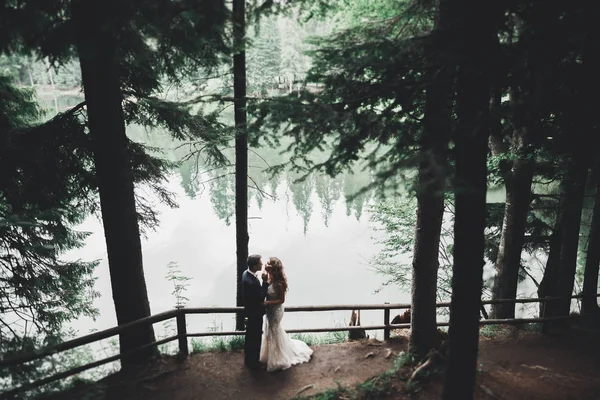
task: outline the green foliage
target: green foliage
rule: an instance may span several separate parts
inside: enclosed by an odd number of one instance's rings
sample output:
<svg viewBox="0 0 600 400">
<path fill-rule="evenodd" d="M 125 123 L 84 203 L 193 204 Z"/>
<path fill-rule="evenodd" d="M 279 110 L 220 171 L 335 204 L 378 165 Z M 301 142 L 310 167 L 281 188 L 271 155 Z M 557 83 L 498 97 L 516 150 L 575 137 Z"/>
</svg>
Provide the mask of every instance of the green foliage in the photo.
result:
<svg viewBox="0 0 600 400">
<path fill-rule="evenodd" d="M 398 371 L 406 364 L 407 356 L 405 352 L 401 352 L 394 360 L 392 368 L 372 378 L 357 384 L 352 387 L 344 387 L 336 381 L 337 387 L 309 396 L 296 396 L 294 400 L 336 400 L 341 399 L 364 400 L 375 400 L 385 398 L 395 391 L 393 383 L 398 379 Z"/>
<path fill-rule="evenodd" d="M 522 333 L 524 334 L 538 332 L 536 333 L 540 333 L 542 328 L 542 323 L 525 323 L 527 324 L 511 325 L 485 325 L 480 328 L 480 336 L 488 338 L 498 338 L 507 337 L 516 338 Z"/>
<path fill-rule="evenodd" d="M 30 352 L 37 348 L 58 343 L 75 335 L 63 329 L 71 321 L 82 316 L 96 317 L 97 312 L 92 303 L 99 294 L 93 289 L 94 281 L 92 274 L 97 261 L 62 261 L 59 256 L 66 251 L 83 246 L 87 233 L 74 231 L 73 226 L 82 222 L 85 217 L 98 211 L 99 204 L 91 146 L 80 105 L 43 123 L 38 122 L 42 114 L 33 100 L 31 91 L 14 88 L 3 76 L 0 80 L 0 169 L 4 172 L 0 179 L 0 238 L 3 249 L 0 253 L 0 291 L 3 299 L 0 303 L 0 350 L 5 358 Z M 161 200 L 173 205 L 171 195 L 159 183 L 165 179 L 168 164 L 148 154 L 144 146 L 129 141 L 136 185 L 148 185 Z M 81 361 L 81 354 L 65 354 L 3 371 L 3 385 L 13 386 L 49 374 L 57 363 L 67 366 Z M 147 204 L 148 200 L 138 195 L 138 212 L 143 226 L 152 227 L 157 223 L 156 214 Z"/>
<path fill-rule="evenodd" d="M 276 149 L 267 147 L 258 149 L 251 149 L 249 153 L 249 198 L 255 200 L 260 208 L 265 200 L 270 201 L 279 200 L 278 189 L 282 183 L 286 188 L 284 200 L 291 203 L 303 220 L 306 231 L 315 207 L 313 194 L 315 194 L 322 208 L 322 220 L 328 225 L 335 207 L 343 194 L 347 216 L 354 215 L 359 221 L 372 198 L 373 193 L 361 191 L 371 180 L 370 171 L 357 169 L 335 178 L 316 173 L 309 176 L 289 170 L 274 174 L 268 169 L 272 165 L 280 163 L 286 158 Z M 221 167 L 208 165 L 199 153 L 192 156 L 183 156 L 183 160 L 179 163 L 179 173 L 182 185 L 187 195 L 193 197 L 208 191 L 215 214 L 226 224 L 232 224 L 235 207 L 234 186 L 235 188 L 233 160 L 234 156 L 232 149 L 225 149 L 222 154 L 229 160 Z M 282 146 L 292 143 L 286 138 L 282 138 Z M 323 153 L 319 155 L 322 159 L 327 154 Z"/>
<path fill-rule="evenodd" d="M 221 336 L 212 336 L 211 339 L 211 344 L 210 348 L 214 351 L 222 352 L 229 351 L 239 351 L 244 348 L 245 338 L 242 336 L 234 336 L 226 340 Z"/>
<path fill-rule="evenodd" d="M 14 84 L 18 86 L 44 87 L 47 90 L 58 90 L 79 89 L 81 82 L 81 75 L 79 66 L 76 62 L 70 61 L 62 65 L 51 66 L 48 59 L 39 59 L 27 54 L 24 55 L 14 54 L 12 55 L 0 55 L 0 75 L 11 78 Z"/>
<path fill-rule="evenodd" d="M 21 129 L 28 126 L 32 122 L 39 118 L 41 114 L 33 98 L 33 92 L 30 90 L 21 90 L 14 87 L 6 76 L 0 76 L 0 90 L 2 94 L 2 101 L 0 104 L 0 129 L 7 131 L 13 129 Z"/>
<path fill-rule="evenodd" d="M 334 206 L 340 197 L 342 185 L 340 178 L 335 178 L 327 179 L 329 178 L 318 174 L 315 178 L 315 191 L 323 210 L 322 218 L 325 226 L 329 226 L 329 221 L 333 212 Z M 360 216 L 356 217 L 360 219 Z"/>
<path fill-rule="evenodd" d="M 502 325 L 484 325 L 484 326 L 480 328 L 480 335 L 484 337 L 494 337 L 498 336 L 505 335 L 507 331 L 507 327 Z"/>
<path fill-rule="evenodd" d="M 106 29 L 118 38 L 117 59 L 121 65 L 121 89 L 124 95 L 124 106 L 125 118 L 128 123 L 136 123 L 152 128 L 161 127 L 177 138 L 203 143 L 208 158 L 217 163 L 223 160 L 218 147 L 225 145 L 232 136 L 230 130 L 219 123 L 215 113 L 204 113 L 198 103 L 202 97 L 196 91 L 191 98 L 170 100 L 163 97 L 165 88 L 180 89 L 187 83 L 189 93 L 190 80 L 200 75 L 210 75 L 211 71 L 221 64 L 222 56 L 230 51 L 225 32 L 225 27 L 230 17 L 224 1 L 208 2 L 197 5 L 185 1 L 160 4 L 146 0 L 137 0 L 126 4 L 118 2 L 105 3 L 98 9 L 110 23 Z M 60 0 L 29 0 L 24 2 L 3 4 L 0 13 L 10 17 L 2 27 L 9 33 L 0 40 L 0 52 L 14 56 L 33 53 L 52 67 L 70 66 L 75 57 L 76 29 L 78 23 L 70 9 L 80 3 L 76 0 L 64 2 Z M 93 49 L 81 48 L 84 53 Z"/>
<path fill-rule="evenodd" d="M 167 269 L 166 280 L 173 283 L 173 290 L 171 294 L 173 295 L 175 302 L 175 308 L 184 308 L 189 300 L 186 294 L 189 283 L 186 283 L 192 279 L 192 278 L 183 275 L 180 267 L 178 263 L 172 261 L 167 264 Z M 163 332 L 158 335 L 158 340 L 165 339 L 172 336 L 177 335 L 177 331 L 174 318 L 162 322 Z M 159 351 L 164 354 L 171 354 L 176 352 L 173 341 L 159 346 Z"/>
<path fill-rule="evenodd" d="M 191 352 L 194 353 L 216 352 L 237 351 L 243 350 L 245 341 L 244 336 L 222 337 L 224 336 L 212 336 L 209 340 L 203 339 L 191 339 Z"/>
<path fill-rule="evenodd" d="M 97 262 L 74 261 L 66 262 L 60 259 L 61 253 L 81 246 L 88 234 L 74 231 L 71 226 L 80 222 L 92 207 L 92 188 L 84 182 L 90 178 L 85 169 L 89 166 L 85 150 L 77 149 L 80 142 L 77 137 L 82 131 L 72 115 L 65 115 L 41 125 L 34 125 L 41 114 L 33 101 L 31 92 L 15 89 L 5 77 L 0 77 L 0 168 L 3 172 L 0 181 L 0 292 L 0 352 L 6 359 L 44 346 L 53 345 L 73 335 L 64 328 L 69 322 L 81 316 L 95 317 L 97 313 L 92 301 L 99 295 L 93 289 L 94 280 L 92 274 Z M 41 360 L 20 366 L 4 369 L 0 378 L 2 387 L 12 387 L 49 373 L 56 363 L 70 363 L 75 355 L 62 354 L 49 360 Z"/>
<path fill-rule="evenodd" d="M 350 28 L 324 39 L 308 41 L 317 48 L 308 54 L 312 56 L 312 65 L 307 74 L 307 82 L 317 85 L 314 90 L 307 88 L 299 93 L 248 106 L 256 119 L 252 129 L 261 131 L 265 142 L 269 131 L 278 132 L 282 129 L 285 135 L 293 139 L 294 144 L 287 149 L 291 154 L 287 163 L 296 171 L 321 171 L 333 176 L 349 168 L 362 157 L 374 176 L 367 186 L 397 187 L 400 170 L 415 166 L 414 154 L 417 149 L 417 138 L 421 128 L 424 83 L 421 79 L 424 64 L 421 42 L 410 37 L 417 32 L 422 33 L 424 28 L 420 23 L 407 24 L 420 13 L 401 1 L 389 6 L 395 8 L 396 19 Z M 332 150 L 327 159 L 318 162 L 312 159 L 311 152 Z"/>
<path fill-rule="evenodd" d="M 233 173 L 228 173 L 227 175 L 223 175 L 219 177 L 210 179 L 209 186 L 211 193 L 211 202 L 216 213 L 219 218 L 224 221 L 227 226 L 231 224 L 235 211 L 235 182 L 233 178 L 234 177 Z"/>
<path fill-rule="evenodd" d="M 390 374 L 384 374 L 380 376 L 367 381 L 357 385 L 356 389 L 359 394 L 359 398 L 366 400 L 373 400 L 380 399 L 390 392 L 392 385 L 393 381 L 389 375 Z"/>
<path fill-rule="evenodd" d="M 195 339 L 195 338 L 191 340 L 191 353 L 199 353 L 208 352 L 208 348 L 204 340 L 200 339 Z"/>
<path fill-rule="evenodd" d="M 417 206 L 415 198 L 407 195 L 377 203 L 370 209 L 370 220 L 376 223 L 375 231 L 379 231 L 384 233 L 381 238 L 374 238 L 377 244 L 382 245 L 382 250 L 370 260 L 375 272 L 386 277 L 383 286 L 394 284 L 399 286 L 402 291 L 410 292 L 412 283 L 412 262 L 414 242 L 414 232 L 416 221 L 416 212 Z M 438 288 L 438 301 L 447 301 L 450 297 L 451 290 L 452 260 L 452 249 L 453 237 L 452 226 L 454 217 L 453 204 L 447 199 L 440 238 L 439 251 Z"/>
<path fill-rule="evenodd" d="M 350 398 L 351 390 L 347 388 L 340 385 L 339 382 L 335 382 L 338 386 L 336 388 L 328 389 L 323 392 L 316 394 L 312 396 L 299 396 L 294 398 L 294 400 L 302 400 L 306 399 L 317 400 L 337 400 L 343 398 Z"/>
<path fill-rule="evenodd" d="M 263 96 L 268 94 L 268 90 L 277 89 L 278 85 L 278 79 L 281 74 L 280 70 L 281 58 L 281 45 L 280 34 L 276 19 L 272 17 L 263 19 L 260 23 L 260 29 L 254 31 L 254 36 L 250 37 L 246 60 L 247 66 L 247 91 L 249 95 L 256 96 Z"/>
<path fill-rule="evenodd" d="M 317 333 L 304 333 L 292 334 L 291 337 L 302 341 L 306 343 L 310 346 L 320 345 L 341 343 L 346 342 L 348 338 L 347 331 L 333 331 L 335 332 Z"/>
<path fill-rule="evenodd" d="M 393 18 L 402 18 L 402 11 L 411 5 L 409 0 L 396 0 L 384 2 L 374 2 L 366 0 L 342 0 L 337 2 L 337 15 L 343 25 L 347 27 L 364 27 L 373 24 L 377 24 L 386 21 L 393 24 Z"/>
<path fill-rule="evenodd" d="M 401 197 L 376 203 L 370 210 L 370 220 L 376 223 L 375 231 L 384 232 L 381 237 L 374 238 L 377 244 L 382 245 L 382 250 L 371 259 L 375 272 L 387 277 L 382 286 L 398 285 L 402 291 L 410 292 L 412 283 L 412 262 L 414 243 L 414 231 L 416 223 L 416 199 L 408 196 Z M 438 301 L 449 301 L 451 293 L 452 257 L 454 209 L 452 200 L 447 197 L 440 239 L 438 279 Z M 485 238 L 485 257 L 487 263 L 494 264 L 497 256 L 504 214 L 504 203 L 487 203 L 487 207 Z M 533 237 L 545 232 L 550 228 L 531 214 L 527 226 L 527 233 Z M 536 240 L 532 240 L 526 243 L 525 250 L 534 253 L 540 249 L 540 243 Z M 488 297 L 492 282 L 487 280 L 484 284 L 484 297 Z M 524 280 L 527 275 L 526 265 L 522 265 L 519 279 Z M 448 312 L 441 308 L 438 312 Z"/>
<path fill-rule="evenodd" d="M 201 338 L 199 339 L 195 338 L 191 340 L 191 353 L 235 351 L 240 351 L 243 349 L 245 340 L 244 336 L 234 336 L 230 337 L 220 336 L 213 336 L 208 339 Z M 347 332 L 328 332 L 321 334 L 294 334 L 290 337 L 301 340 L 310 346 L 341 343 L 347 341 Z M 215 325 L 209 328 L 209 330 L 219 331 L 219 327 Z"/>
<path fill-rule="evenodd" d="M 167 276 L 167 280 L 173 283 L 174 288 L 172 294 L 175 298 L 176 301 L 175 308 L 180 308 L 184 307 L 189 300 L 185 295 L 186 292 L 189 285 L 190 284 L 186 283 L 192 279 L 181 274 L 181 270 L 177 262 L 169 262 L 167 266 L 168 271 Z"/>
</svg>

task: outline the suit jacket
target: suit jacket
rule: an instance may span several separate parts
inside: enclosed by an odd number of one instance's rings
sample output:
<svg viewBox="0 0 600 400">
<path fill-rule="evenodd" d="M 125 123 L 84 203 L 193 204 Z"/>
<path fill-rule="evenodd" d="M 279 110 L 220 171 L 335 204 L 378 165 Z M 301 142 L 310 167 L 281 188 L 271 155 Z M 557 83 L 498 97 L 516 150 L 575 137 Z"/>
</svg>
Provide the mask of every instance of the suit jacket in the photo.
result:
<svg viewBox="0 0 600 400">
<path fill-rule="evenodd" d="M 243 272 L 242 279 L 243 296 L 245 311 L 246 315 L 261 316 L 265 314 L 265 307 L 263 303 L 267 294 L 268 284 L 265 280 L 261 286 L 259 279 L 247 270 Z"/>
</svg>

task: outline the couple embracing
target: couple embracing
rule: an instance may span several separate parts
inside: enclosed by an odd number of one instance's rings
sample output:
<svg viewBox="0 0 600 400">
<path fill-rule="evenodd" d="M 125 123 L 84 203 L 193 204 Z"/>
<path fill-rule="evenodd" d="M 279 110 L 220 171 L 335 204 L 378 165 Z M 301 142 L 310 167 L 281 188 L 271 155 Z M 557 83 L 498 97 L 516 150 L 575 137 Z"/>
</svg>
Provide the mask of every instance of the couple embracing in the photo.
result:
<svg viewBox="0 0 600 400">
<path fill-rule="evenodd" d="M 262 370 L 273 371 L 287 369 L 293 365 L 309 361 L 313 352 L 306 343 L 289 337 L 280 323 L 284 314 L 284 303 L 288 285 L 281 261 L 275 257 L 271 257 L 263 267 L 263 261 L 260 255 L 255 254 L 249 256 L 247 260 L 248 269 L 243 273 L 242 277 L 245 312 L 247 317 L 245 343 L 245 365 L 252 370 Z M 263 317 L 266 313 L 265 329 L 263 334 Z"/>
</svg>

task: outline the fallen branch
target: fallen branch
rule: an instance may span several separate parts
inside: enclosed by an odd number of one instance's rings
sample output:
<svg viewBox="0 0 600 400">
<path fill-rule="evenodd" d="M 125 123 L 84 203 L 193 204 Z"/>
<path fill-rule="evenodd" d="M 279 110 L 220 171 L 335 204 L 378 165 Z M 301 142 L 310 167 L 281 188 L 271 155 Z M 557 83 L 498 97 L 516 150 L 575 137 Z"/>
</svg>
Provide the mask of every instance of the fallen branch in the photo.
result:
<svg viewBox="0 0 600 400">
<path fill-rule="evenodd" d="M 300 389 L 295 395 L 296 396 L 297 396 L 302 393 L 314 387 L 314 384 L 309 384 Z"/>
</svg>

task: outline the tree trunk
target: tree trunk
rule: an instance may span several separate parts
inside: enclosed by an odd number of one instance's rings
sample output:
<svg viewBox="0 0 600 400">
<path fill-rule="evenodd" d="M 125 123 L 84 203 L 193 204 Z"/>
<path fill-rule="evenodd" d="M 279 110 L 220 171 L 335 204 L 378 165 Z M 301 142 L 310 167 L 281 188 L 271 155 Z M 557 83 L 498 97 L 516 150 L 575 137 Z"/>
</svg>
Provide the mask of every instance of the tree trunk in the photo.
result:
<svg viewBox="0 0 600 400">
<path fill-rule="evenodd" d="M 506 198 L 502 231 L 496 265 L 497 274 L 494 280 L 493 299 L 516 299 L 519 272 L 528 212 L 531 199 L 531 188 L 534 168 L 531 159 L 518 159 L 513 162 L 512 169 L 505 176 Z M 515 303 L 510 303 L 492 305 L 492 318 L 505 319 L 515 318 Z M 525 128 L 520 128 L 521 132 L 517 133 L 523 140 L 526 135 Z"/>
<path fill-rule="evenodd" d="M 584 273 L 583 294 L 585 296 L 582 300 L 582 314 L 593 314 L 598 315 L 600 312 L 597 299 L 599 271 L 600 267 L 600 179 L 596 189 L 590 232 L 588 244 L 586 261 Z"/>
<path fill-rule="evenodd" d="M 33 78 L 32 69 L 31 64 L 27 69 L 30 82 L 30 86 L 33 87 L 35 86 Z"/>
<path fill-rule="evenodd" d="M 437 167 L 420 165 L 419 176 L 419 187 L 415 240 L 412 276 L 411 305 L 411 322 L 410 351 L 417 359 L 421 359 L 428 353 L 429 349 L 437 347 L 437 330 L 436 321 L 437 311 L 436 306 L 438 260 L 441 228 L 444 210 L 444 182 L 445 176 L 443 171 L 437 171 L 438 176 L 432 176 L 428 169 L 443 167 L 438 163 Z M 440 142 L 432 152 L 432 164 L 441 162 L 445 164 L 445 159 L 441 159 L 446 150 Z M 425 189 L 421 186 L 427 180 L 429 188 Z M 437 98 L 443 101 L 444 97 Z"/>
<path fill-rule="evenodd" d="M 236 242 L 237 269 L 236 306 L 243 306 L 242 289 L 242 273 L 247 269 L 248 245 L 249 240 L 248 229 L 248 147 L 246 101 L 246 71 L 245 48 L 245 0 L 233 0 L 233 24 L 234 46 L 233 68 L 234 80 L 234 116 L 236 129 L 235 148 L 235 155 L 236 159 L 235 166 Z M 239 312 L 236 316 L 236 330 L 244 330 L 244 317 Z"/>
<path fill-rule="evenodd" d="M 568 182 L 566 175 L 561 182 L 561 194 L 556 217 L 549 245 L 549 252 L 545 269 L 544 274 L 537 291 L 539 298 L 550 297 L 556 296 L 556 291 L 562 239 L 563 235 L 563 227 L 566 216 L 565 209 L 566 211 L 565 202 L 568 200 L 565 195 Z M 546 310 L 549 310 L 547 303 L 540 303 L 540 319 L 548 316 Z M 544 324 L 543 331 L 546 333 L 547 324 Z"/>
<path fill-rule="evenodd" d="M 439 249 L 444 210 L 445 181 L 447 173 L 448 130 L 451 125 L 451 104 L 450 100 L 451 78 L 448 73 L 448 68 L 439 63 L 437 68 L 432 68 L 429 75 L 433 80 L 427 88 L 423 134 L 421 141 L 421 150 L 423 159 L 419 167 L 417 203 L 417 215 L 412 276 L 411 301 L 411 323 L 410 352 L 418 360 L 426 356 L 429 350 L 438 346 L 438 338 L 436 321 L 437 313 L 436 303 L 437 299 L 437 276 L 439 265 Z M 442 30 L 447 16 L 440 14 L 435 27 Z M 442 33 L 434 31 L 434 36 Z"/>
<path fill-rule="evenodd" d="M 489 119 L 490 77 L 491 58 L 497 49 L 497 37 L 494 23 L 490 18 L 493 14 L 488 5 L 483 5 L 476 1 L 453 1 L 455 10 L 461 12 L 461 19 L 452 22 L 461 31 L 457 42 L 466 48 L 461 57 L 457 82 L 457 112 L 458 124 L 455 139 L 455 162 L 456 168 L 454 242 L 454 257 L 449 336 L 450 345 L 442 398 L 446 400 L 467 400 L 473 398 L 477 362 L 479 327 L 479 312 L 481 303 L 482 277 L 484 263 L 487 174 L 487 147 L 490 123 Z"/>
<path fill-rule="evenodd" d="M 52 66 L 50 63 L 48 58 L 44 59 L 49 79 L 51 86 L 54 91 L 55 87 L 53 76 Z"/>
<path fill-rule="evenodd" d="M 528 212 L 531 200 L 531 189 L 534 171 L 534 161 L 532 152 L 531 139 L 538 132 L 536 128 L 540 106 L 536 96 L 541 93 L 542 87 L 539 83 L 539 67 L 535 62 L 530 61 L 525 79 L 519 84 L 514 82 L 510 91 L 510 101 L 514 114 L 513 118 L 515 126 L 510 135 L 510 148 L 505 150 L 513 152 L 517 158 L 511 162 L 507 162 L 509 168 L 502 171 L 506 190 L 506 197 L 501 237 L 495 266 L 496 274 L 492 291 L 494 299 L 513 299 L 517 296 L 519 273 L 521 266 L 521 257 L 524 243 Z M 510 29 L 508 42 L 513 46 L 513 34 L 518 32 L 519 45 L 528 45 L 529 36 L 525 25 L 518 17 L 514 16 L 512 20 L 514 27 Z M 515 303 L 492 304 L 491 310 L 492 318 L 503 319 L 512 319 L 515 315 Z M 496 99 L 497 105 L 500 106 L 500 99 Z"/>
<path fill-rule="evenodd" d="M 569 297 L 573 295 L 573 290 L 577 265 L 580 226 L 585 189 L 588 172 L 588 165 L 576 155 L 575 165 L 573 166 L 574 180 L 571 188 L 572 192 L 572 201 L 567 202 L 567 216 L 564 227 L 563 239 L 561 247 L 561 254 L 559 268 L 557 295 L 563 297 Z M 557 300 L 556 316 L 569 315 L 571 303 L 571 299 Z"/>
<path fill-rule="evenodd" d="M 588 171 L 587 163 L 582 155 L 574 155 L 568 167 L 563 193 L 564 198 L 561 202 L 563 218 L 560 249 L 560 255 L 555 269 L 556 277 L 546 283 L 552 285 L 544 288 L 545 296 L 552 296 L 567 297 L 572 296 L 576 269 L 582 208 Z M 550 301 L 546 303 L 544 316 L 548 317 L 565 316 L 569 315 L 571 303 L 570 299 Z M 563 324 L 546 324 L 544 329 L 547 333 L 549 326 L 559 326 Z"/>
<path fill-rule="evenodd" d="M 588 173 L 588 165 L 580 157 L 576 156 L 574 162 L 574 180 L 571 188 L 572 192 L 572 201 L 567 202 L 567 216 L 564 227 L 563 239 L 560 251 L 560 259 L 558 279 L 558 296 L 567 297 L 573 295 L 573 286 L 575 282 L 575 273 L 577 269 L 577 252 L 579 245 L 579 231 L 581 228 L 581 212 L 583 208 L 583 200 L 585 193 L 585 185 Z M 571 309 L 571 299 L 566 299 L 557 301 L 557 316 L 568 315 Z"/>
<path fill-rule="evenodd" d="M 112 290 L 118 324 L 120 325 L 149 316 L 150 310 L 143 269 L 141 244 L 135 203 L 133 179 L 123 115 L 119 76 L 119 63 L 116 57 L 116 39 L 106 27 L 114 8 L 112 2 L 95 0 L 91 1 L 78 1 L 73 4 L 73 17 L 78 27 L 77 46 L 81 69 L 91 138 L 100 197 L 101 210 L 106 242 Z M 124 353 L 142 345 L 154 342 L 155 338 L 152 324 L 131 329 L 120 334 L 120 352 Z M 134 365 L 157 353 L 156 348 L 148 348 L 122 360 L 122 366 L 126 368 Z"/>
<path fill-rule="evenodd" d="M 597 44 L 600 39 L 600 30 L 593 12 L 587 12 L 585 25 L 588 27 L 589 33 L 584 43 L 583 56 L 583 73 L 586 84 L 583 96 L 589 104 L 583 109 L 587 135 L 589 137 L 597 137 L 599 133 L 599 126 L 597 122 L 597 116 L 598 100 L 596 95 L 600 87 L 600 78 L 597 73 L 600 66 L 600 61 L 597 55 Z M 582 314 L 600 314 L 597 297 L 600 256 L 600 174 L 598 163 L 595 167 L 595 179 L 597 180 L 596 193 L 590 230 L 585 268 L 584 273 L 583 291 L 582 310 Z M 596 146 L 590 146 L 594 151 Z"/>
</svg>

